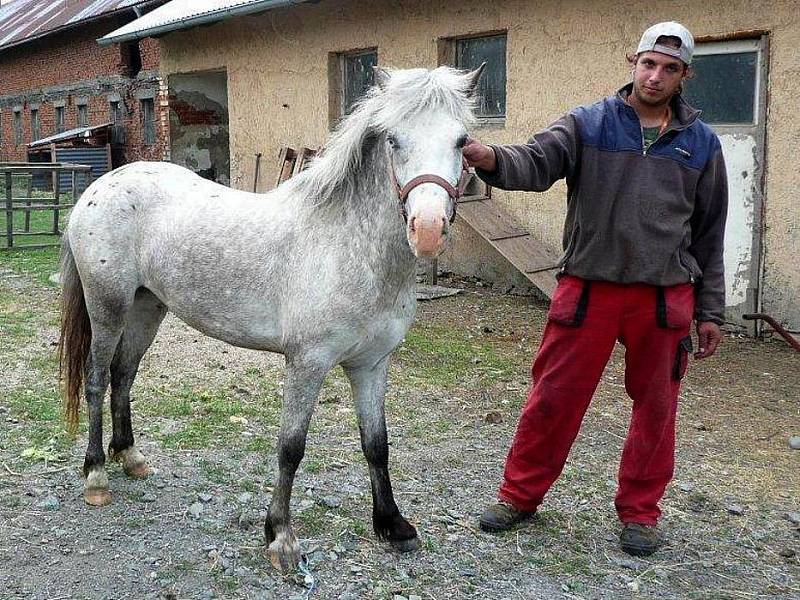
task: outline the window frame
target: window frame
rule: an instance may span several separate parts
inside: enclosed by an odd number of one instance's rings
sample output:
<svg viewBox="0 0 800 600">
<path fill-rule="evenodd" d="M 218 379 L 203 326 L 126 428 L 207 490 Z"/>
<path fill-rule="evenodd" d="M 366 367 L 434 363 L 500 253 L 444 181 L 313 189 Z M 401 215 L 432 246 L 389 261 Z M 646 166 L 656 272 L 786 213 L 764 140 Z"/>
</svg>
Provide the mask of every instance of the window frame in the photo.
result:
<svg viewBox="0 0 800 600">
<path fill-rule="evenodd" d="M 709 124 L 715 128 L 759 127 L 762 116 L 762 104 L 765 100 L 762 91 L 764 87 L 762 81 L 763 71 L 762 67 L 764 59 L 764 46 L 760 38 L 748 38 L 737 40 L 723 40 L 697 41 L 693 56 L 720 55 L 754 52 L 756 56 L 753 98 L 753 123 L 725 122 L 714 122 Z M 687 85 L 691 86 L 691 79 Z"/>
<path fill-rule="evenodd" d="M 149 146 L 155 145 L 157 141 L 156 129 L 155 106 L 155 99 L 151 97 L 140 98 L 140 118 L 142 126 L 142 140 L 144 145 Z M 149 106 L 149 111 L 144 107 Z M 148 120 L 148 111 L 150 117 Z"/>
<path fill-rule="evenodd" d="M 486 116 L 475 114 L 477 127 L 495 127 L 504 128 L 508 115 L 508 69 L 509 43 L 508 30 L 502 29 L 500 30 L 491 30 L 468 34 L 445 37 L 437 39 L 438 53 L 438 64 L 457 68 L 458 48 L 459 41 L 504 36 L 506 43 L 506 55 L 505 92 L 506 96 L 505 111 L 503 115 L 492 115 Z"/>
<path fill-rule="evenodd" d="M 37 141 L 42 138 L 41 126 L 40 107 L 32 107 L 29 109 L 30 115 L 30 120 L 31 142 Z"/>
<path fill-rule="evenodd" d="M 21 108 L 12 110 L 12 126 L 14 138 L 14 147 L 18 146 L 24 143 L 24 131 L 23 112 Z"/>
<path fill-rule="evenodd" d="M 89 127 L 89 116 L 88 103 L 76 103 L 76 127 Z"/>
<path fill-rule="evenodd" d="M 378 46 L 369 46 L 329 54 L 329 88 L 330 92 L 329 115 L 329 124 L 331 128 L 347 114 L 347 101 L 346 97 L 347 89 L 347 59 L 370 54 L 375 54 L 375 66 L 380 65 L 380 54 Z"/>
<path fill-rule="evenodd" d="M 109 120 L 112 124 L 112 144 L 117 145 L 124 145 L 125 141 L 125 132 L 123 124 L 124 119 L 122 110 L 123 104 L 121 100 L 113 99 L 108 100 L 109 110 Z"/>
<path fill-rule="evenodd" d="M 66 108 L 65 104 L 60 106 L 54 106 L 54 128 L 55 134 L 63 133 L 66 129 Z"/>
</svg>

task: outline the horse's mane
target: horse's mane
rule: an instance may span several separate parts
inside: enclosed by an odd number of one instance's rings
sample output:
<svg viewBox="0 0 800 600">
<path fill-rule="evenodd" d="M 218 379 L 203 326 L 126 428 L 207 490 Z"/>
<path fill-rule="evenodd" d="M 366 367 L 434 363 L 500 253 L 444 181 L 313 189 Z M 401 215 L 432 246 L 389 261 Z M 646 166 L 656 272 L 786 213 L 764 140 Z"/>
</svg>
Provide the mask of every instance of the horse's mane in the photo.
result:
<svg viewBox="0 0 800 600">
<path fill-rule="evenodd" d="M 355 187 L 357 177 L 364 160 L 368 142 L 389 130 L 426 112 L 439 111 L 469 125 L 473 120 L 474 103 L 470 88 L 473 81 L 469 74 L 444 66 L 433 70 L 421 69 L 397 70 L 389 71 L 390 77 L 386 86 L 373 86 L 357 104 L 351 113 L 339 123 L 322 152 L 302 174 L 288 181 L 302 188 L 311 201 L 317 205 L 324 204 Z"/>
</svg>

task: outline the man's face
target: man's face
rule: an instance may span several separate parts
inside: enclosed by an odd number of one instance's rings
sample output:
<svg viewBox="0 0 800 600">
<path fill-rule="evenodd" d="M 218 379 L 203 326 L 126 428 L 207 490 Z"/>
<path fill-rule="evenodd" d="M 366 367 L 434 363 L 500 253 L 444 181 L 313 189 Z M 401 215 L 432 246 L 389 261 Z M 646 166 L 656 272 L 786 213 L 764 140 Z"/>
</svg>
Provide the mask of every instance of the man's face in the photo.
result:
<svg viewBox="0 0 800 600">
<path fill-rule="evenodd" d="M 686 67 L 681 60 L 653 51 L 640 54 L 633 69 L 633 92 L 638 100 L 643 103 L 654 106 L 666 104 L 677 91 L 686 74 Z"/>
</svg>

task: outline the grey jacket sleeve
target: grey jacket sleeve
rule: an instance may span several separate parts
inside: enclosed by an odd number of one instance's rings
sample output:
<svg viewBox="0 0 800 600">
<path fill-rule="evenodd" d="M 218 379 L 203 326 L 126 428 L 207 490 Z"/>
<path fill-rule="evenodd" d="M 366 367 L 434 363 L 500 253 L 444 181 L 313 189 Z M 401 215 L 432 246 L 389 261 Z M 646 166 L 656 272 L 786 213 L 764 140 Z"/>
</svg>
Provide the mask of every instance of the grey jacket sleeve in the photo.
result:
<svg viewBox="0 0 800 600">
<path fill-rule="evenodd" d="M 476 168 L 477 175 L 491 186 L 506 190 L 535 191 L 544 191 L 559 179 L 570 176 L 578 165 L 580 144 L 576 120 L 572 114 L 566 114 L 548 127 L 538 132 L 525 145 L 491 145 L 496 155 L 497 167 L 492 173 Z"/>
<path fill-rule="evenodd" d="M 725 286 L 723 254 L 724 250 L 724 239 L 728 202 L 728 188 L 725 164 L 721 148 L 717 143 L 717 150 L 698 181 L 694 213 L 690 220 L 692 239 L 689 251 L 697 261 L 703 272 L 697 287 L 695 318 L 698 322 L 711 321 L 720 325 L 724 323 L 725 309 Z"/>
</svg>

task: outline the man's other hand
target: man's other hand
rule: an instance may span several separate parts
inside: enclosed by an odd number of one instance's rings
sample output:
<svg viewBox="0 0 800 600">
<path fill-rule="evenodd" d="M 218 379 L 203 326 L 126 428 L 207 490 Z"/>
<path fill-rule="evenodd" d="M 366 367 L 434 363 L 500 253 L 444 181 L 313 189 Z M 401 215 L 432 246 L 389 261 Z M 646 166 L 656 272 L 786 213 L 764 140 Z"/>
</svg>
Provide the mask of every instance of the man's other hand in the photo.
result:
<svg viewBox="0 0 800 600">
<path fill-rule="evenodd" d="M 696 327 L 698 338 L 698 350 L 694 355 L 695 359 L 704 359 L 713 356 L 722 339 L 722 335 L 719 325 L 713 322 L 698 322 Z"/>
<path fill-rule="evenodd" d="M 471 166 L 476 167 L 488 172 L 493 172 L 496 168 L 496 159 L 494 151 L 491 147 L 483 144 L 472 138 L 470 138 L 462 149 L 463 158 L 467 166 Z"/>
</svg>

